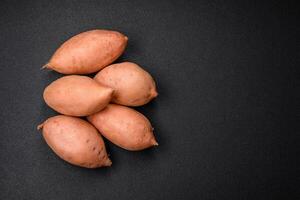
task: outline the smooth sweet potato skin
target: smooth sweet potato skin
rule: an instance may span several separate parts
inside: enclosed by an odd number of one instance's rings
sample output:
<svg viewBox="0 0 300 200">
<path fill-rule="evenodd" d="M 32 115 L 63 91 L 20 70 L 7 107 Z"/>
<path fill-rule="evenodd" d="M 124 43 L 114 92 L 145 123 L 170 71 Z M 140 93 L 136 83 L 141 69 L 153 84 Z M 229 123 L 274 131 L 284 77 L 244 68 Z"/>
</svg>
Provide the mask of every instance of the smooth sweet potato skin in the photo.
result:
<svg viewBox="0 0 300 200">
<path fill-rule="evenodd" d="M 92 114 L 101 110 L 109 103 L 111 99 L 113 94 L 113 90 L 98 83 L 91 78 L 85 76 L 75 75 L 69 75 L 58 79 L 45 88 L 43 96 L 46 103 L 52 108 L 58 112 L 62 114 L 73 116 L 86 116 Z"/>
<path fill-rule="evenodd" d="M 123 53 L 126 47 L 128 39 L 125 35 L 115 31 L 105 30 L 91 30 L 79 34 L 74 36 L 62 44 L 56 51 L 53 55 L 50 60 L 45 66 L 47 68 L 52 69 L 63 74 L 87 74 L 99 71 L 100 70 L 114 61 Z"/>
<path fill-rule="evenodd" d="M 75 165 L 87 168 L 96 168 L 105 166 L 109 166 L 112 164 L 107 154 L 104 142 L 102 138 L 98 132 L 91 124 L 84 120 L 74 117 L 66 116 L 62 115 L 58 115 L 48 119 L 42 124 L 38 126 L 38 129 L 42 129 L 43 136 L 46 142 L 53 151 L 62 159 L 74 165 Z"/>
<path fill-rule="evenodd" d="M 127 150 L 135 151 L 145 149 L 154 146 L 158 145 L 154 137 L 153 133 L 153 129 L 149 121 L 145 116 L 131 108 L 115 104 L 109 104 L 105 109 L 99 112 L 87 117 L 88 121 L 92 123 L 100 132 L 103 136 L 118 146 L 123 148 Z"/>
<path fill-rule="evenodd" d="M 136 64 L 131 62 L 121 62 L 123 63 L 113 64 L 105 68 L 99 72 L 94 78 L 97 82 L 112 88 L 115 90 L 112 102 L 119 104 L 129 106 L 140 106 L 146 104 L 158 95 L 155 83 L 151 75 Z"/>
</svg>

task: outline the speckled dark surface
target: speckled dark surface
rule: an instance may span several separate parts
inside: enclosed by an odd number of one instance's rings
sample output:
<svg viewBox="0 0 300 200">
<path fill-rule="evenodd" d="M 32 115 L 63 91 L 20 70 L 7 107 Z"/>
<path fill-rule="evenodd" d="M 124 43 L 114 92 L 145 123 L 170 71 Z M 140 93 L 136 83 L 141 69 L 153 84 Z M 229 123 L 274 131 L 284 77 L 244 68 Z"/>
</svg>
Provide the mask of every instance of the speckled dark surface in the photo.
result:
<svg viewBox="0 0 300 200">
<path fill-rule="evenodd" d="M 294 134 L 299 132 L 294 125 L 298 100 L 293 96 L 300 91 L 296 87 L 296 70 L 299 66 L 299 46 L 297 52 L 296 45 L 299 40 L 299 7 L 294 3 L 251 1 L 109 1 L 0 1 L 0 159 L 0 200 L 28 199 L 32 200 L 49 199 L 79 200 L 86 199 L 140 199 L 202 199 L 299 199 L 299 183 L 296 179 L 298 168 L 295 163 L 299 158 L 299 145 Z M 150 119 L 154 127 L 159 146 L 142 152 L 129 152 L 121 149 L 106 141 L 113 163 L 112 168 L 92 170 L 72 166 L 61 160 L 50 150 L 35 127 L 48 117 L 56 114 L 43 103 L 42 94 L 44 87 L 52 81 L 61 76 L 57 73 L 39 69 L 47 61 L 58 46 L 72 35 L 94 28 L 103 28 L 121 31 L 129 37 L 129 44 L 125 53 L 118 61 L 128 60 L 138 63 L 153 75 L 158 85 L 159 97 L 149 104 L 138 109 Z"/>
</svg>

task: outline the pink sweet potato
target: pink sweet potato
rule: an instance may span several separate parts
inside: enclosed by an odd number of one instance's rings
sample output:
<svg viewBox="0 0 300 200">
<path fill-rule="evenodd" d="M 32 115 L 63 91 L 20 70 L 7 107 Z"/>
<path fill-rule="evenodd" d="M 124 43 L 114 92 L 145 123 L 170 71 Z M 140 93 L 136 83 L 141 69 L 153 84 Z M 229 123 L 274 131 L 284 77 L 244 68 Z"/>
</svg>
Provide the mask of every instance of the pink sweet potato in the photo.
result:
<svg viewBox="0 0 300 200">
<path fill-rule="evenodd" d="M 86 76 L 74 75 L 69 75 L 58 79 L 50 84 L 44 91 L 43 97 L 46 103 L 52 108 L 58 112 L 62 114 L 73 116 L 85 116 L 90 115 L 97 112 L 101 110 L 109 103 L 111 99 L 113 94 L 113 89 L 103 86 L 92 79 Z"/>
<path fill-rule="evenodd" d="M 90 30 L 76 35 L 68 40 L 59 47 L 51 58 L 49 62 L 44 66 L 47 68 L 52 69 L 63 74 L 87 74 L 99 71 L 100 70 L 114 61 L 122 54 L 126 47 L 128 38 L 119 32 L 106 30 Z"/>
<path fill-rule="evenodd" d="M 42 129 L 43 136 L 46 142 L 53 151 L 62 159 L 72 164 L 83 167 L 90 168 L 94 168 L 106 166 L 110 166 L 112 163 L 108 157 L 103 139 L 96 129 L 96 128 L 86 121 L 75 117 L 66 116 L 62 115 L 57 115 L 59 116 L 52 117 L 46 120 L 45 122 L 38 126 L 38 129 Z"/>
<path fill-rule="evenodd" d="M 90 121 L 100 132 L 103 136 L 113 143 L 125 149 L 133 151 L 141 150 L 147 148 L 158 145 L 154 137 L 153 133 L 153 129 L 149 121 L 145 116 L 131 108 L 124 106 L 113 104 L 109 104 L 105 109 L 88 117 L 88 121 Z"/>
<path fill-rule="evenodd" d="M 114 95 L 112 101 L 115 103 L 128 106 L 139 106 L 143 105 L 147 103 L 157 96 L 158 94 L 156 90 L 156 86 L 154 81 L 150 74 L 134 63 L 128 62 L 122 62 L 124 63 L 113 64 L 105 68 L 99 72 L 93 79 L 104 85 L 114 89 Z"/>
</svg>

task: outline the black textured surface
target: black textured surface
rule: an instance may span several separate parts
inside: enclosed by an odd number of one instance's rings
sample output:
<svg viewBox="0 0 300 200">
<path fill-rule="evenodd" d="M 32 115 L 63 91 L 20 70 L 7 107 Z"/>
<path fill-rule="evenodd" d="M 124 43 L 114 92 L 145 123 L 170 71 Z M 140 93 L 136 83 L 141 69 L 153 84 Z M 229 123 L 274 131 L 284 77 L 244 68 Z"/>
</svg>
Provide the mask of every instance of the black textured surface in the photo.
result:
<svg viewBox="0 0 300 200">
<path fill-rule="evenodd" d="M 266 199 L 299 199 L 299 169 L 296 165 L 299 155 L 299 145 L 294 134 L 299 132 L 293 124 L 296 120 L 297 104 L 296 71 L 299 66 L 299 30 L 299 10 L 296 4 L 271 1 L 264 3 L 260 1 L 78 1 L 37 1 L 1 1 L 0 14 L 0 106 L 1 155 L 0 174 L 0 199 L 73 199 Z M 155 134 L 161 146 L 141 152 L 128 152 L 106 142 L 113 162 L 112 168 L 89 170 L 73 166 L 61 160 L 50 150 L 35 127 L 48 117 L 56 114 L 42 101 L 42 93 L 45 86 L 60 76 L 56 73 L 39 69 L 47 61 L 58 46 L 72 35 L 94 28 L 104 28 L 118 30 L 129 36 L 129 44 L 126 52 L 119 60 L 130 60 L 138 63 L 151 73 L 157 82 L 159 94 L 159 98 L 145 106 L 137 109 L 149 117 L 155 128 Z"/>
</svg>

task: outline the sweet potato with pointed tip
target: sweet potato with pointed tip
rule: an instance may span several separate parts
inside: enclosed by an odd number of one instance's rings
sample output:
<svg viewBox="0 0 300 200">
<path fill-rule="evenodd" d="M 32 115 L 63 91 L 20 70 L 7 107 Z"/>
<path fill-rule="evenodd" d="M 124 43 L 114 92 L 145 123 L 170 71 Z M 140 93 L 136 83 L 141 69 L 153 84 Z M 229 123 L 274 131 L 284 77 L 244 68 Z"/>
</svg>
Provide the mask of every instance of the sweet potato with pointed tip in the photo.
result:
<svg viewBox="0 0 300 200">
<path fill-rule="evenodd" d="M 135 151 L 145 149 L 154 146 L 158 145 L 154 137 L 153 133 L 153 129 L 149 121 L 145 116 L 131 108 L 124 106 L 113 104 L 109 104 L 105 109 L 88 117 L 88 121 L 92 123 L 100 132 L 103 136 L 116 145 L 128 150 Z"/>
<path fill-rule="evenodd" d="M 54 70 L 63 74 L 87 74 L 99 71 L 100 70 L 114 61 L 123 53 L 127 44 L 128 38 L 124 35 L 120 33 L 115 31 L 103 30 L 91 30 L 79 34 L 74 36 L 62 44 L 55 52 L 48 63 L 44 67 Z"/>
<path fill-rule="evenodd" d="M 113 64 L 105 68 L 99 72 L 94 78 L 98 82 L 109 87 L 114 89 L 114 95 L 112 101 L 115 103 L 128 106 L 140 106 L 146 104 L 158 95 L 155 83 L 151 75 L 136 64 L 131 62 L 121 62 L 123 63 Z"/>
<path fill-rule="evenodd" d="M 69 75 L 58 79 L 53 82 L 45 88 L 43 96 L 46 103 L 52 108 L 58 112 L 62 114 L 73 116 L 85 116 L 90 115 L 99 111 L 103 109 L 110 101 L 113 93 L 113 89 L 103 86 L 92 79 L 86 76 L 74 75 Z"/>
<path fill-rule="evenodd" d="M 62 115 L 57 115 L 59 116 L 52 117 L 46 120 L 45 122 L 38 126 L 38 129 L 42 129 L 43 136 L 46 142 L 53 151 L 62 159 L 72 164 L 83 167 L 90 168 L 95 168 L 99 167 L 110 166 L 112 163 L 107 154 L 104 142 L 102 138 L 96 129 L 96 128 L 86 121 L 75 117 L 66 116 Z"/>
</svg>

